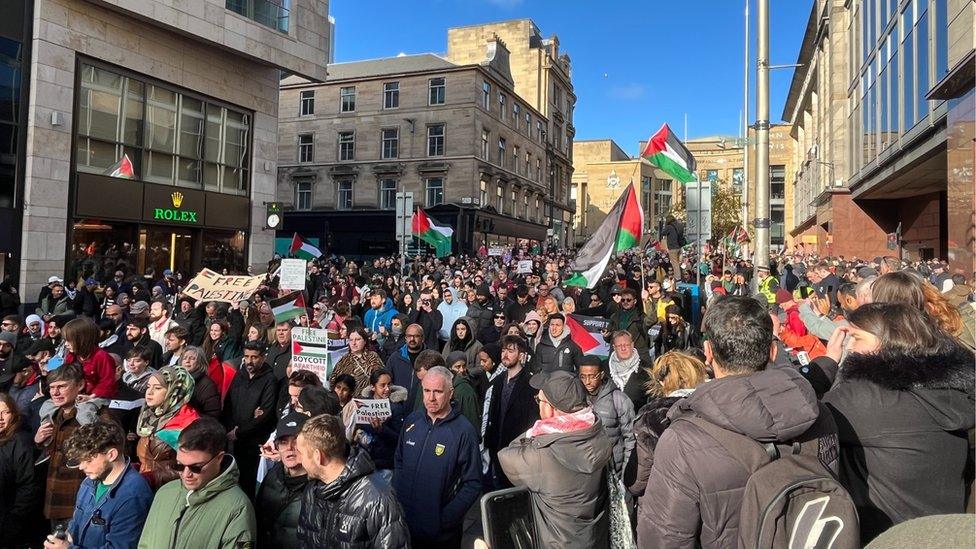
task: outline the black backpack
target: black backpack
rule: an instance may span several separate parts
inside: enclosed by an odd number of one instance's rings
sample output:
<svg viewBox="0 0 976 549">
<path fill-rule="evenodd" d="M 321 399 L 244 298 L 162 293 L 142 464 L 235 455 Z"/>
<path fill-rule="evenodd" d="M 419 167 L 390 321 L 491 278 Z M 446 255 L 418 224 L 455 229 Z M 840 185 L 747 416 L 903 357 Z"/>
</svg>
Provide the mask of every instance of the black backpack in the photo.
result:
<svg viewBox="0 0 976 549">
<path fill-rule="evenodd" d="M 751 473 L 745 487 L 739 512 L 738 547 L 744 549 L 782 548 L 791 549 L 854 549 L 860 547 L 859 521 L 855 506 L 849 494 L 830 471 L 822 464 L 816 450 L 812 455 L 802 452 L 804 446 L 797 442 L 783 447 L 771 443 L 762 444 L 743 435 L 724 429 L 698 417 L 683 417 L 675 421 L 690 421 L 710 436 Z"/>
</svg>

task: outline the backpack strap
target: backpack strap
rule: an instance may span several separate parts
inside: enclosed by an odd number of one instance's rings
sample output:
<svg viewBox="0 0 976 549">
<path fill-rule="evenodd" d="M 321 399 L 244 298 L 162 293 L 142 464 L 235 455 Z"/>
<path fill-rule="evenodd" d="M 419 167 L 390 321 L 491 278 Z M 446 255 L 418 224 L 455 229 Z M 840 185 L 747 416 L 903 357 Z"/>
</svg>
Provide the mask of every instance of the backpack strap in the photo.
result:
<svg viewBox="0 0 976 549">
<path fill-rule="evenodd" d="M 731 457 L 745 468 L 751 474 L 763 466 L 779 457 L 779 453 L 774 444 L 762 444 L 745 436 L 720 427 L 702 418 L 694 416 L 676 418 L 676 421 L 686 421 L 695 425 L 705 432 L 729 453 Z"/>
</svg>

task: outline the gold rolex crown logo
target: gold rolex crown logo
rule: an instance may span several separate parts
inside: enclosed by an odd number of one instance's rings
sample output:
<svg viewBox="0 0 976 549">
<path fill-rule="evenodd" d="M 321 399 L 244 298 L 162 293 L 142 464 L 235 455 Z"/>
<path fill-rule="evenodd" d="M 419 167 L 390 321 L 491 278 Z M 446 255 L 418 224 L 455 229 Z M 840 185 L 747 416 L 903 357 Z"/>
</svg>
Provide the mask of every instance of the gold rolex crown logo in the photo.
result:
<svg viewBox="0 0 976 549">
<path fill-rule="evenodd" d="M 177 191 L 171 194 L 172 203 L 175 208 L 180 208 L 182 204 L 184 197 L 182 193 Z"/>
</svg>

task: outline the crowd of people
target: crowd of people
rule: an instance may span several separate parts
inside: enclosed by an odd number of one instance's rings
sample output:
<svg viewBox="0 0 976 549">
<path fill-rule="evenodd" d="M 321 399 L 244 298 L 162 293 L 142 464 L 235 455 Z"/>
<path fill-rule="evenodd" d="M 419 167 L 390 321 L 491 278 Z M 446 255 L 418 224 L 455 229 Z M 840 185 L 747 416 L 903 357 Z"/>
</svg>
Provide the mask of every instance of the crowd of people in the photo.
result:
<svg viewBox="0 0 976 549">
<path fill-rule="evenodd" d="M 0 547 L 174 547 L 461 547 L 481 495 L 505 488 L 524 487 L 529 493 L 536 547 L 734 547 L 748 538 L 779 546 L 785 536 L 805 536 L 805 547 L 856 546 L 912 534 L 914 522 L 972 510 L 976 305 L 971 280 L 942 263 L 782 254 L 758 265 L 719 254 L 628 252 L 616 257 L 594 289 L 564 286 L 572 256 L 515 249 L 509 254 L 415 258 L 402 273 L 396 257 L 357 261 L 326 255 L 307 264 L 305 315 L 277 320 L 271 301 L 285 294 L 274 274 L 245 302 L 197 302 L 181 293 L 182 276 L 166 270 L 158 281 L 116 270 L 110 280 L 50 280 L 27 310 L 10 284 L 0 285 L 0 524 Z M 322 328 L 347 347 L 325 377 L 294 366 L 292 328 Z M 360 399 L 388 399 L 389 416 L 359 421 Z M 815 502 L 796 492 L 770 493 L 803 470 L 805 493 L 825 496 Z M 971 537 L 971 528 L 940 517 L 939 535 Z M 802 529 L 796 510 L 817 503 L 816 528 Z M 582 329 L 579 319 L 596 317 L 606 327 L 595 334 Z M 532 272 L 518 272 L 521 258 L 532 260 Z M 769 515 L 773 527 L 757 527 Z"/>
</svg>

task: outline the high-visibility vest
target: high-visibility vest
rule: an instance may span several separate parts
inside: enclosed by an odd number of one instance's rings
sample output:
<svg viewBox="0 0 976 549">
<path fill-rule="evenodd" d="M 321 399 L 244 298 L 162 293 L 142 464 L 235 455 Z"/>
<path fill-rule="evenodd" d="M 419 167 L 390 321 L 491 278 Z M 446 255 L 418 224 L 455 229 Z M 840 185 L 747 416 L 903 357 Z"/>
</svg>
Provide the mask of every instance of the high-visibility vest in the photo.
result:
<svg viewBox="0 0 976 549">
<path fill-rule="evenodd" d="M 758 286 L 758 292 L 765 296 L 769 304 L 775 304 L 775 293 L 772 289 L 773 284 L 778 284 L 778 280 L 774 277 L 770 275 L 763 279 Z"/>
</svg>

